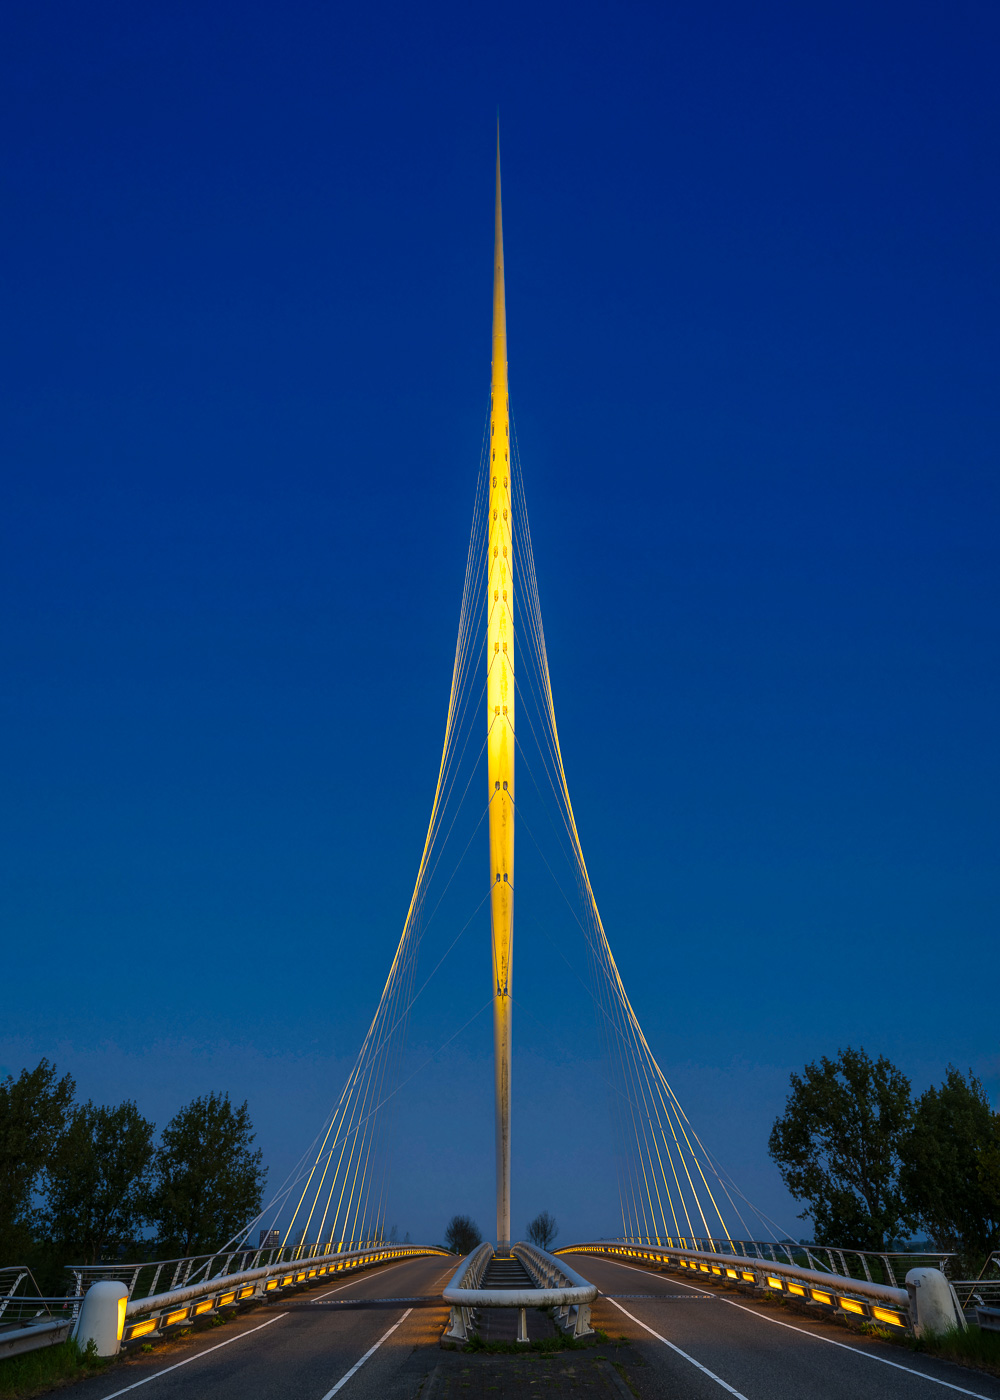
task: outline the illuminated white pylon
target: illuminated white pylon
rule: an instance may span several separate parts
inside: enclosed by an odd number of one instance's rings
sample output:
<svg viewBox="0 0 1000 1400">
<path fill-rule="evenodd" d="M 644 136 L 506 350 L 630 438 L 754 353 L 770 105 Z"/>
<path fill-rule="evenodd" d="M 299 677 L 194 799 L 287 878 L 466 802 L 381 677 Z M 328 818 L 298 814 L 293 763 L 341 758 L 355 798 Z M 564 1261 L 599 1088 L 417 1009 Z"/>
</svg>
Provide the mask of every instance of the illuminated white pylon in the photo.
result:
<svg viewBox="0 0 1000 1400">
<path fill-rule="evenodd" d="M 514 679 L 512 500 L 499 140 L 497 144 L 489 479 L 489 541 L 487 563 L 488 607 L 487 668 L 489 824 L 494 1021 L 497 1209 L 496 1246 L 499 1253 L 508 1253 L 510 1242 L 511 969 L 512 949 L 514 854 Z"/>
</svg>

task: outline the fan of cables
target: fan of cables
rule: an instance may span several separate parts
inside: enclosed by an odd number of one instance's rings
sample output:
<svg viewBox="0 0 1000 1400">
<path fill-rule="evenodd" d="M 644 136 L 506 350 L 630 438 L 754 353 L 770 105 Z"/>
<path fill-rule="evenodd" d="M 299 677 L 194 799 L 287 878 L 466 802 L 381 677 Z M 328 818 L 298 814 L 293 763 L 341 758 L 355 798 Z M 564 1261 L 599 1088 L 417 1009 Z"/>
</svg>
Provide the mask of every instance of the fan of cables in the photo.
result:
<svg viewBox="0 0 1000 1400">
<path fill-rule="evenodd" d="M 488 521 L 488 414 L 477 482 L 442 753 L 425 841 L 402 931 L 375 1014 L 339 1098 L 319 1134 L 267 1208 L 247 1229 L 266 1219 L 284 1221 L 282 1244 L 306 1242 L 346 1251 L 383 1240 L 385 1228 L 393 1100 L 423 1066 L 399 1082 L 410 1009 L 489 898 L 489 873 L 485 866 L 482 893 L 427 976 L 417 985 L 417 961 L 423 935 L 436 915 L 489 812 L 485 786 L 472 790 L 487 801 L 466 803 L 487 749 L 484 718 Z M 624 986 L 604 928 L 581 845 L 560 746 L 519 451 L 512 430 L 513 584 L 516 612 L 516 687 L 520 702 L 517 752 L 556 832 L 563 867 L 550 862 L 518 809 L 518 826 L 533 842 L 570 908 L 588 952 L 589 986 L 603 1050 L 617 1164 L 623 1237 L 632 1241 L 698 1248 L 732 1244 L 730 1229 L 740 1222 L 742 1240 L 756 1238 L 740 1209 L 756 1217 L 773 1239 L 778 1227 L 752 1206 L 697 1135 L 650 1048 Z M 490 997 L 431 1056 L 441 1054 L 492 1002 Z M 456 822 L 463 811 L 467 820 L 457 840 Z"/>
</svg>

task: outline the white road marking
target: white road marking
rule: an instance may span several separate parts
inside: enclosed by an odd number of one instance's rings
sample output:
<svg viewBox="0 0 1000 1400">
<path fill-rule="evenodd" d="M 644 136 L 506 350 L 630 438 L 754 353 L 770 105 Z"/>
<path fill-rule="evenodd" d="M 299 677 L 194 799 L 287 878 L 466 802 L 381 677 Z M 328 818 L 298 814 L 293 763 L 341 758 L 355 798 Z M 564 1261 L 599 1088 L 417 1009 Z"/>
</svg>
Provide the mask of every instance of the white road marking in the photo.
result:
<svg viewBox="0 0 1000 1400">
<path fill-rule="evenodd" d="M 850 1352 L 854 1355 L 886 1365 L 978 1400 L 991 1400 L 991 1398 L 902 1364 L 891 1361 L 873 1352 L 850 1345 L 763 1314 L 729 1299 L 720 1299 L 725 1302 L 764 1321 L 793 1330 L 800 1334 L 841 1348 Z"/>
<path fill-rule="evenodd" d="M 125 1394 L 180 1367 L 184 1366 L 220 1348 L 241 1340 L 255 1332 L 271 1325 L 289 1314 L 283 1313 L 242 1333 L 238 1336 L 229 1338 L 168 1367 L 119 1390 L 104 1398 L 104 1400 L 117 1400 L 117 1397 Z"/>
<path fill-rule="evenodd" d="M 714 1381 L 727 1392 L 739 1400 L 748 1400 L 745 1396 L 709 1369 L 625 1309 L 614 1299 L 604 1295 L 607 1301 L 617 1308 L 626 1316 L 687 1361 L 708 1377 Z M 328 1400 L 327 1396 L 322 1400 Z"/>
<path fill-rule="evenodd" d="M 399 1320 L 388 1329 L 383 1335 L 337 1383 L 323 1396 L 321 1400 L 330 1400 L 356 1373 L 381 1346 L 411 1313 L 412 1309 L 408 1308 Z"/>
<path fill-rule="evenodd" d="M 916 1369 L 890 1360 L 871 1351 L 850 1345 L 766 1315 L 757 1310 L 738 1303 L 729 1298 L 723 1298 L 716 1294 L 718 1299 L 758 1319 L 782 1326 L 806 1336 L 844 1349 L 859 1357 L 878 1362 L 978 1400 L 992 1400 L 987 1397 Z M 706 1291 L 677 1278 L 670 1281 L 702 1293 Z M 649 1275 L 650 1271 L 618 1263 L 620 1268 L 627 1268 Z M 617 1263 L 612 1259 L 604 1262 Z"/>
</svg>

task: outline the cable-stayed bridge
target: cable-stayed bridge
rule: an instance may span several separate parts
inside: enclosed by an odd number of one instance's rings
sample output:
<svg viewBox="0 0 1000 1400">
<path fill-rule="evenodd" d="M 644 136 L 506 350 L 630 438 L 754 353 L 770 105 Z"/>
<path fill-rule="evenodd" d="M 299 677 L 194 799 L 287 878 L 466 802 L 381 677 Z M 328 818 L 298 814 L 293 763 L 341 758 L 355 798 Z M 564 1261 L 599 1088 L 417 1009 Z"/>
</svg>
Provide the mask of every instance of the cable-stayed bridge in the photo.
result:
<svg viewBox="0 0 1000 1400">
<path fill-rule="evenodd" d="M 375 1012 L 345 1083 L 320 1131 L 257 1218 L 212 1256 L 76 1268 L 73 1295 L 52 1301 L 32 1297 L 27 1269 L 0 1269 L 0 1358 L 74 1336 L 93 1340 L 102 1356 L 132 1347 L 126 1372 L 85 1382 L 83 1391 L 105 1400 L 145 1387 L 189 1395 L 295 1394 L 329 1400 L 341 1390 L 407 1397 L 457 1394 L 440 1362 L 439 1340 L 461 1346 L 477 1335 L 524 1344 L 619 1337 L 629 1362 L 650 1371 L 634 1393 L 762 1397 L 790 1388 L 816 1396 L 904 1396 L 946 1389 L 1000 1399 L 1000 1384 L 984 1376 L 972 1389 L 948 1381 L 940 1362 L 903 1355 L 868 1340 L 880 1327 L 886 1336 L 948 1326 L 979 1298 L 972 1285 L 948 1283 L 949 1256 L 903 1256 L 796 1245 L 748 1200 L 689 1120 L 643 1031 L 612 951 L 584 856 L 559 736 L 521 461 L 509 395 L 500 164 L 497 146 L 491 383 L 474 502 L 440 763 L 413 891 Z M 523 833 L 563 898 L 586 957 L 565 957 L 590 1001 L 603 1051 L 621 1233 L 614 1240 L 583 1240 L 554 1254 L 513 1240 L 511 1226 L 511 1110 L 513 1101 L 515 836 Z M 459 940 L 489 908 L 493 978 L 484 1001 L 440 1047 L 439 1054 L 486 1010 L 493 1018 L 496 1206 L 495 1238 L 458 1262 L 438 1245 L 399 1244 L 388 1232 L 393 1110 L 417 1072 L 402 1072 L 410 1011 Z M 488 878 L 473 877 L 471 905 L 449 923 L 446 946 L 427 971 L 417 965 L 426 933 L 486 848 Z M 592 1391 L 632 1394 L 596 1352 L 586 1382 Z M 548 827 L 548 848 L 528 820 L 518 792 L 531 794 Z M 173 1335 L 189 1339 L 183 1356 L 136 1352 Z M 230 1319 L 232 1332 L 222 1341 L 192 1329 Z M 867 1336 L 836 1331 L 833 1319 L 865 1325 Z M 762 1301 L 778 1298 L 801 1311 L 779 1315 Z M 555 1385 L 551 1368 L 526 1384 Z"/>
<path fill-rule="evenodd" d="M 381 1239 L 386 1227 L 389 1127 L 410 1010 L 437 967 L 420 979 L 416 967 L 424 935 L 461 866 L 489 851 L 488 880 L 479 882 L 466 917 L 455 920 L 454 942 L 490 908 L 496 1165 L 496 1247 L 503 1254 L 511 1243 L 511 1132 L 515 870 L 515 832 L 526 837 L 564 896 L 586 955 L 572 971 L 584 971 L 603 1052 L 619 1182 L 617 1209 L 624 1239 L 693 1248 L 709 1239 L 781 1234 L 780 1228 L 754 1210 L 703 1143 L 680 1103 L 645 1036 L 623 983 L 604 927 L 582 847 L 560 743 L 520 454 L 509 395 L 501 190 L 497 157 L 491 387 L 473 510 L 440 765 L 412 896 L 380 1000 L 353 1069 L 314 1149 L 277 1194 L 259 1224 L 269 1230 L 280 1227 L 282 1242 Z M 547 845 L 523 815 L 518 793 L 528 793 L 549 829 Z"/>
</svg>

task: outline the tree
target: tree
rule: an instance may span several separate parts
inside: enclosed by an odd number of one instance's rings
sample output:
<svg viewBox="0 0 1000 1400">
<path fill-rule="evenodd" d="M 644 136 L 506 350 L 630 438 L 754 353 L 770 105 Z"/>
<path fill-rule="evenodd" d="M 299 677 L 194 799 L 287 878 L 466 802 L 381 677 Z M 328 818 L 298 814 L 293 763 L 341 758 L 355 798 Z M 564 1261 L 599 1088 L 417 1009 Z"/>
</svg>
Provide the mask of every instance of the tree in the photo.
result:
<svg viewBox="0 0 1000 1400">
<path fill-rule="evenodd" d="M 554 1217 L 548 1211 L 543 1211 L 532 1220 L 528 1226 L 528 1239 L 539 1248 L 547 1251 L 558 1235 L 558 1227 Z"/>
<path fill-rule="evenodd" d="M 861 1049 L 846 1048 L 834 1062 L 822 1056 L 819 1063 L 807 1064 L 801 1077 L 793 1073 L 785 1114 L 773 1123 L 768 1149 L 792 1195 L 808 1204 L 800 1218 L 813 1217 L 816 1242 L 880 1250 L 915 1224 L 899 1187 L 899 1152 L 902 1139 L 909 1127 L 912 1111 L 909 1080 L 882 1055 L 875 1062 Z"/>
<path fill-rule="evenodd" d="M 930 1087 L 916 1102 L 912 1124 L 900 1147 L 902 1162 L 900 1181 L 906 1200 L 938 1248 L 963 1255 L 964 1277 L 977 1275 L 985 1257 L 1000 1246 L 1000 1194 L 990 1178 L 990 1163 L 1000 1141 L 1000 1127 L 982 1085 L 970 1070 L 967 1080 L 954 1066 L 950 1066 L 941 1089 Z"/>
<path fill-rule="evenodd" d="M 445 1243 L 452 1252 L 461 1255 L 465 1255 L 471 1252 L 483 1240 L 478 1226 L 470 1217 L 462 1215 L 454 1215 L 450 1221 L 445 1232 Z"/>
<path fill-rule="evenodd" d="M 76 1108 L 45 1172 L 48 1208 L 45 1217 L 49 1237 L 60 1254 L 78 1263 L 95 1263 L 110 1251 L 133 1242 L 149 1214 L 154 1125 L 140 1115 L 134 1102 L 126 1101 L 116 1108 L 96 1106 L 91 1102 Z"/>
<path fill-rule="evenodd" d="M 210 1093 L 194 1100 L 178 1112 L 164 1129 L 155 1161 L 155 1178 L 151 1216 L 158 1226 L 160 1250 L 179 1255 L 213 1252 L 231 1241 L 260 1211 L 266 1174 L 260 1150 L 251 1151 L 254 1136 L 246 1102 L 234 1109 L 227 1094 Z"/>
<path fill-rule="evenodd" d="M 64 1130 L 75 1091 L 75 1082 L 69 1074 L 57 1080 L 55 1066 L 43 1058 L 34 1071 L 23 1070 L 16 1081 L 11 1075 L 0 1081 L 0 1263 L 22 1263 L 32 1246 L 40 1222 L 34 1199 L 40 1175 Z"/>
</svg>

